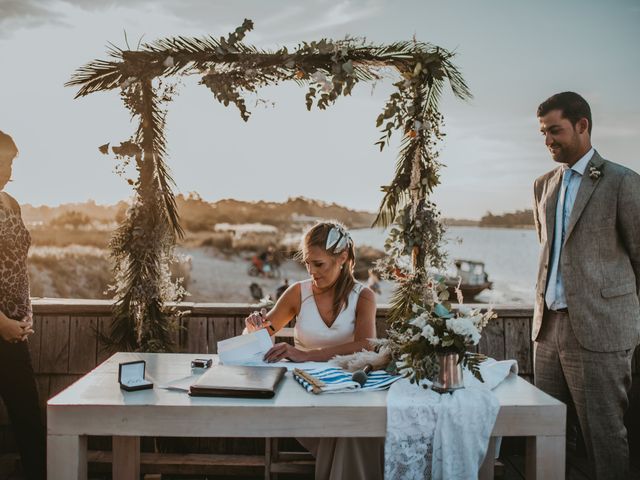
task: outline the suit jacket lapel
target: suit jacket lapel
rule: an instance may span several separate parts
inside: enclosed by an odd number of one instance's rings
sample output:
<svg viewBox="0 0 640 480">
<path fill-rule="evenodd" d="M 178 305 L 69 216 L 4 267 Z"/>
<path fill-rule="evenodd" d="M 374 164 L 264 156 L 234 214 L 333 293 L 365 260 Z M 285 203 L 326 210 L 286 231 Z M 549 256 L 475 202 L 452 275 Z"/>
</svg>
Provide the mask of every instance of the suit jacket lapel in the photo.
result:
<svg viewBox="0 0 640 480">
<path fill-rule="evenodd" d="M 546 209 L 545 216 L 546 220 L 547 238 L 551 249 L 553 245 L 555 225 L 555 220 L 558 197 L 559 189 L 561 182 L 563 169 L 559 167 L 553 176 L 549 180 L 547 185 L 546 202 Z"/>
<path fill-rule="evenodd" d="M 565 244 L 569 237 L 595 189 L 600 181 L 600 177 L 596 179 L 589 178 L 589 171 L 591 167 L 595 167 L 600 168 L 604 161 L 597 152 L 595 152 L 587 165 L 578 190 L 565 235 Z"/>
</svg>

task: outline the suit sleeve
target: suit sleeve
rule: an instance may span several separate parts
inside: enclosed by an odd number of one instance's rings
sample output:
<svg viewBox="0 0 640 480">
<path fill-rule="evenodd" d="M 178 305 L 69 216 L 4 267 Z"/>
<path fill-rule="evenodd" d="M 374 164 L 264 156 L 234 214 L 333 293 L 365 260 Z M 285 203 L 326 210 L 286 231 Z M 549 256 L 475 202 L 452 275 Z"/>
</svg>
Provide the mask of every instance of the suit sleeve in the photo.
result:
<svg viewBox="0 0 640 480">
<path fill-rule="evenodd" d="M 541 241 L 541 227 L 539 219 L 538 210 L 537 187 L 537 179 L 534 183 L 533 191 L 534 195 L 533 208 L 533 215 L 535 227 L 538 238 L 539 244 Z"/>
<path fill-rule="evenodd" d="M 640 295 L 640 186 L 640 175 L 632 171 L 628 171 L 622 179 L 618 195 L 618 202 L 617 223 L 622 241 L 625 246 L 629 256 L 635 276 L 639 297 Z"/>
</svg>

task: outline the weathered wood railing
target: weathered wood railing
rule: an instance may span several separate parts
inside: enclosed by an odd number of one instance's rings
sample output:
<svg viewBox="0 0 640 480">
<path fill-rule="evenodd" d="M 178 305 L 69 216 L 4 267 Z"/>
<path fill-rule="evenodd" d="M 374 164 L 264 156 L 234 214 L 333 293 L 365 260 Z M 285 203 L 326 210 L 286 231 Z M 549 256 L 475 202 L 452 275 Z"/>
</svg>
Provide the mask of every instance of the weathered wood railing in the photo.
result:
<svg viewBox="0 0 640 480">
<path fill-rule="evenodd" d="M 53 396 L 99 364 L 110 355 L 97 340 L 96 332 L 108 334 L 112 322 L 110 301 L 68 299 L 33 299 L 35 333 L 30 340 L 31 355 L 43 405 Z M 180 319 L 180 328 L 174 333 L 178 351 L 193 353 L 216 353 L 216 342 L 240 334 L 244 326 L 244 318 L 256 307 L 246 304 L 182 303 L 177 308 L 191 312 Z M 486 327 L 479 348 L 480 352 L 497 359 L 513 358 L 518 361 L 520 375 L 533 382 L 533 349 L 530 339 L 532 308 L 500 305 L 493 308 L 499 316 Z M 11 451 L 14 447 L 11 433 L 8 428 L 8 419 L 4 408 L 0 403 L 0 451 Z M 387 306 L 379 306 L 377 316 L 378 336 L 384 336 Z M 637 400 L 630 403 L 636 410 L 640 410 Z M 639 355 L 637 350 L 634 362 L 635 373 Z M 636 388 L 640 381 L 634 381 Z"/>
</svg>

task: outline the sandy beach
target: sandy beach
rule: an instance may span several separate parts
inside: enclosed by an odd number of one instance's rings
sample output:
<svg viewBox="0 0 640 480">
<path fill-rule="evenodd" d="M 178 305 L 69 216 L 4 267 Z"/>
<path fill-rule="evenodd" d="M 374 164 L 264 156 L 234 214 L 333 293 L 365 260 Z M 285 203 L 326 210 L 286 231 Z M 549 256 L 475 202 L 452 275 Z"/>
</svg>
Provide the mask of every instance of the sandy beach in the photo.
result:
<svg viewBox="0 0 640 480">
<path fill-rule="evenodd" d="M 190 295 L 186 300 L 196 302 L 229 302 L 254 303 L 249 290 L 250 283 L 255 282 L 261 287 L 265 295 L 270 295 L 275 299 L 275 291 L 287 278 L 290 284 L 309 278 L 306 270 L 297 262 L 290 260 L 284 261 L 280 268 L 282 276 L 278 279 L 248 276 L 247 271 L 250 262 L 244 258 L 251 254 L 227 256 L 210 247 L 188 248 L 180 247 L 175 249 L 177 254 L 191 257 L 191 277 L 188 287 Z M 382 282 L 382 295 L 378 296 L 378 303 L 386 303 L 391 293 L 393 285 L 388 282 Z"/>
</svg>

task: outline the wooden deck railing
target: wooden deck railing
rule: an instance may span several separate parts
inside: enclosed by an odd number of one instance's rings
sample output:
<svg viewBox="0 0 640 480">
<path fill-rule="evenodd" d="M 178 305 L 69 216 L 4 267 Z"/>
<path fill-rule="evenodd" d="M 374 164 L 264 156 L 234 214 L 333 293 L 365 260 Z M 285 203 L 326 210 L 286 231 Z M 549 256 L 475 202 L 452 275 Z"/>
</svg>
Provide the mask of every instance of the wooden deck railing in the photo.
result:
<svg viewBox="0 0 640 480">
<path fill-rule="evenodd" d="M 108 334 L 112 322 L 110 301 L 74 299 L 33 299 L 35 333 L 30 340 L 30 350 L 43 405 L 50 398 L 82 376 L 111 355 L 97 340 L 96 331 Z M 176 307 L 191 312 L 180 319 L 180 327 L 175 333 L 176 351 L 192 353 L 216 353 L 216 342 L 240 334 L 244 326 L 244 319 L 256 306 L 246 304 L 182 303 Z M 533 351 L 530 339 L 532 308 L 518 306 L 498 305 L 493 308 L 499 317 L 491 322 L 484 331 L 478 351 L 496 359 L 517 359 L 519 366 L 519 374 L 533 382 Z M 13 448 L 12 436 L 8 428 L 8 420 L 5 409 L 0 403 L 0 450 L 6 452 Z M 383 305 L 378 307 L 377 318 L 378 336 L 383 336 L 388 307 Z M 638 371 L 639 349 L 634 358 L 634 372 Z M 632 409 L 640 410 L 639 401 L 631 400 Z M 632 416 L 638 417 L 640 413 L 631 412 Z M 634 382 L 636 388 L 640 385 L 639 380 Z"/>
</svg>

